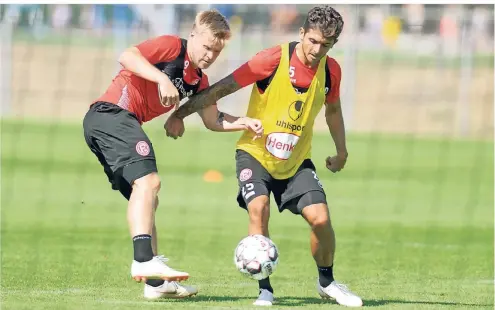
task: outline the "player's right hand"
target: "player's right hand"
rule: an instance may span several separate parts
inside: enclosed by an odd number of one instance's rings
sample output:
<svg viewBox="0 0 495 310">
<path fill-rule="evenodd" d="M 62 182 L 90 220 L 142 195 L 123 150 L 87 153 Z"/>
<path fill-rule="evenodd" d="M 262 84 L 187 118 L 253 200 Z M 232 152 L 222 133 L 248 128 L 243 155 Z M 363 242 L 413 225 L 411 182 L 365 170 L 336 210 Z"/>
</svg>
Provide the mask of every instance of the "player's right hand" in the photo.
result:
<svg viewBox="0 0 495 310">
<path fill-rule="evenodd" d="M 345 155 L 339 155 L 339 154 L 335 156 L 330 156 L 326 158 L 325 162 L 326 166 L 327 169 L 334 173 L 341 171 L 344 167 L 346 163 L 347 159 L 347 154 Z"/>
<path fill-rule="evenodd" d="M 166 135 L 171 138 L 176 139 L 184 134 L 185 128 L 183 119 L 176 117 L 175 112 L 171 114 L 167 120 L 164 125 L 164 129 L 166 130 Z"/>
<path fill-rule="evenodd" d="M 179 96 L 178 90 L 177 89 L 170 80 L 166 79 L 164 79 L 164 80 L 158 83 L 158 93 L 161 105 L 165 107 L 175 106 L 178 107 L 180 101 Z"/>
</svg>

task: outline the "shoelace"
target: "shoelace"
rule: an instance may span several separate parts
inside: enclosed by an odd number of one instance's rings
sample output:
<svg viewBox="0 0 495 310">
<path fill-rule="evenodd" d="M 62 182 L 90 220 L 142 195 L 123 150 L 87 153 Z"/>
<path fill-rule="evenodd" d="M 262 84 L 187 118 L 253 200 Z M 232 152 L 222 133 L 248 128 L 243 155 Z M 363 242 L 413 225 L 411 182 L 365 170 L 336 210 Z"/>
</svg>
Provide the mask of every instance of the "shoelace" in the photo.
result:
<svg viewBox="0 0 495 310">
<path fill-rule="evenodd" d="M 174 292 L 177 292 L 179 288 L 179 286 L 177 282 L 173 281 L 168 283 L 171 284 L 174 286 Z"/>
<path fill-rule="evenodd" d="M 340 284 L 342 283 L 335 282 L 335 286 L 342 292 L 346 295 L 350 296 L 354 296 L 354 295 L 348 288 L 345 284 Z"/>
<path fill-rule="evenodd" d="M 165 263 L 169 261 L 170 260 L 163 255 L 158 255 L 154 257 L 160 261 L 160 262 Z"/>
<path fill-rule="evenodd" d="M 177 292 L 179 287 L 177 283 L 173 281 L 169 282 L 170 281 L 166 281 L 159 287 L 161 287 L 167 291 L 164 292 L 169 294 L 173 293 L 175 293 Z M 171 287 L 168 285 L 172 285 L 173 289 L 172 291 L 166 290 L 168 289 Z"/>
</svg>

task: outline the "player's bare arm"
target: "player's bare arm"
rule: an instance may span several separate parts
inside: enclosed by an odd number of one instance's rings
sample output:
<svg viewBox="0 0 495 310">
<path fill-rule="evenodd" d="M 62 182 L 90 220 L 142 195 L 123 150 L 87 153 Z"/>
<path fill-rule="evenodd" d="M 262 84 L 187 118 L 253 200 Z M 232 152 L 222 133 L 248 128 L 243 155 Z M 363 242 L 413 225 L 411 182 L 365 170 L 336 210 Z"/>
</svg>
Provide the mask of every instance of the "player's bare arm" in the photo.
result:
<svg viewBox="0 0 495 310">
<path fill-rule="evenodd" d="M 220 132 L 228 132 L 246 130 L 250 130 L 255 134 L 254 139 L 259 138 L 263 135 L 263 127 L 260 120 L 247 117 L 238 117 L 227 114 L 218 110 L 216 105 L 212 105 L 198 112 L 201 117 L 206 128 L 213 131 Z"/>
<path fill-rule="evenodd" d="M 337 155 L 332 157 L 327 157 L 326 162 L 326 166 L 329 170 L 333 172 L 337 172 L 344 168 L 348 155 L 346 144 L 345 128 L 341 106 L 340 97 L 334 102 L 328 102 L 326 105 L 325 116 L 327 124 L 336 147 Z"/>
<path fill-rule="evenodd" d="M 242 88 L 235 80 L 232 74 L 230 75 L 195 95 L 189 98 L 189 100 L 174 112 L 167 120 L 164 126 L 167 136 L 175 139 L 182 136 L 185 130 L 183 119 L 189 115 L 213 105 L 220 99 Z"/>
<path fill-rule="evenodd" d="M 167 76 L 149 62 L 141 53 L 137 47 L 129 47 L 120 56 L 118 60 L 124 68 L 145 79 L 158 84 L 160 97 L 162 105 L 167 106 L 175 105 L 177 106 L 179 102 L 179 94 L 176 88 Z"/>
<path fill-rule="evenodd" d="M 233 93 L 242 88 L 235 80 L 232 74 L 231 74 L 226 77 L 203 91 L 192 97 L 173 114 L 176 118 L 183 119 L 191 114 L 203 109 L 216 103 L 220 99 L 224 97 Z"/>
</svg>

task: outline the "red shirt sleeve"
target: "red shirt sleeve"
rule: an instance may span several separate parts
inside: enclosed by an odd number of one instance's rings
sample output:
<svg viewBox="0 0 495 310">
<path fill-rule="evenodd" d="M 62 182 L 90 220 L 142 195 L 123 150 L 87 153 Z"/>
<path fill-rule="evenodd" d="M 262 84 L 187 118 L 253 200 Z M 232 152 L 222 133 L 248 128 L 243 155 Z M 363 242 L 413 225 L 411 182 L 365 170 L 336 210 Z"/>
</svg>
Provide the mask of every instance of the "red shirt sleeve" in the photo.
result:
<svg viewBox="0 0 495 310">
<path fill-rule="evenodd" d="M 341 68 L 340 66 L 334 58 L 328 57 L 327 60 L 327 65 L 329 69 L 330 73 L 331 84 L 331 89 L 326 98 L 326 103 L 333 103 L 337 101 L 339 99 L 340 95 L 341 72 Z"/>
<path fill-rule="evenodd" d="M 174 60 L 180 53 L 181 47 L 181 41 L 179 37 L 167 35 L 163 35 L 158 37 L 147 40 L 135 46 L 147 60 L 152 64 L 156 64 L 161 62 Z"/>
<path fill-rule="evenodd" d="M 209 87 L 209 82 L 208 77 L 203 71 L 202 75 L 202 79 L 201 77 L 200 84 L 198 90 L 198 92 L 203 90 Z"/>
<path fill-rule="evenodd" d="M 256 55 L 233 72 L 233 76 L 236 82 L 242 87 L 244 87 L 254 83 L 257 81 L 262 80 L 270 76 L 277 67 L 280 61 L 281 55 L 281 49 L 280 44 L 271 48 L 266 49 L 257 53 Z"/>
</svg>

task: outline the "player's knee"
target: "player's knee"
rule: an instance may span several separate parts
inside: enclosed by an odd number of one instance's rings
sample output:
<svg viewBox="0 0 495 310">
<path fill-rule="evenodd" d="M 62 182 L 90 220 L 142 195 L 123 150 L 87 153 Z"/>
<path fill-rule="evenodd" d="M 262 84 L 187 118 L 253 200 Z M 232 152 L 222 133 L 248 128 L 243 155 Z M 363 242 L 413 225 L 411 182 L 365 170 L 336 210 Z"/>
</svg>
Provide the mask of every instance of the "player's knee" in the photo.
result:
<svg viewBox="0 0 495 310">
<path fill-rule="evenodd" d="M 314 229 L 331 229 L 331 225 L 330 220 L 328 217 L 322 216 L 317 216 L 312 223 L 313 230 Z"/>
<path fill-rule="evenodd" d="M 318 204 L 315 204 L 308 206 L 303 209 L 303 215 L 307 220 L 311 226 L 313 230 L 327 229 L 331 229 L 331 223 L 327 205 L 322 203 Z"/>
<path fill-rule="evenodd" d="M 134 181 L 133 187 L 133 191 L 135 189 L 145 191 L 150 191 L 154 194 L 156 195 L 159 191 L 161 186 L 161 182 L 159 177 L 157 173 L 153 172 Z"/>
<path fill-rule="evenodd" d="M 256 221 L 260 221 L 268 216 L 269 216 L 269 201 L 267 197 L 265 196 L 261 196 L 254 199 L 249 203 L 248 208 L 250 219 Z"/>
</svg>

